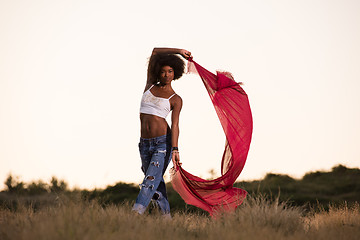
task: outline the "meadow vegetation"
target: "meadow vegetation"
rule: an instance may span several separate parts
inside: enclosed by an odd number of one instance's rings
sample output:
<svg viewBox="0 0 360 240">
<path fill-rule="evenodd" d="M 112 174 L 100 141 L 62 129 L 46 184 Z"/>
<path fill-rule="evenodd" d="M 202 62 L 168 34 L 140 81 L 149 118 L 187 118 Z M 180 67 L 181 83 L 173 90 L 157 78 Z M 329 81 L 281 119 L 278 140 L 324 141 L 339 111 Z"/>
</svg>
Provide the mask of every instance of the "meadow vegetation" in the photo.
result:
<svg viewBox="0 0 360 240">
<path fill-rule="evenodd" d="M 305 206 L 308 210 L 319 205 L 325 208 L 328 208 L 329 204 L 336 205 L 341 205 L 345 201 L 349 203 L 360 202 L 360 169 L 356 168 L 348 168 L 342 165 L 337 166 L 333 167 L 331 171 L 318 171 L 306 173 L 301 179 L 294 179 L 287 175 L 268 173 L 263 180 L 237 182 L 234 186 L 242 188 L 249 192 L 250 194 L 259 193 L 276 196 L 280 193 L 280 201 L 287 201 L 294 206 Z"/>
<path fill-rule="evenodd" d="M 245 201 L 233 214 L 220 215 L 213 219 L 202 213 L 191 213 L 182 211 L 174 212 L 172 220 L 164 219 L 157 211 L 141 216 L 132 213 L 130 203 L 125 203 L 117 205 L 111 204 L 104 207 L 95 201 L 84 201 L 80 199 L 70 199 L 65 196 L 61 196 L 55 200 L 55 204 L 42 207 L 36 210 L 30 206 L 19 205 L 16 211 L 5 209 L 0 209 L 0 239 L 34 240 L 49 239 L 55 240 L 60 239 L 141 239 L 145 238 L 149 240 L 158 239 L 237 239 L 359 239 L 360 233 L 360 212 L 359 205 L 335 207 L 331 207 L 328 211 L 322 210 L 305 215 L 301 208 L 288 206 L 284 202 L 270 201 L 261 196 L 250 196 Z"/>
<path fill-rule="evenodd" d="M 234 213 L 216 216 L 212 218 L 206 213 L 194 207 L 186 205 L 176 193 L 169 186 L 169 200 L 172 207 L 172 220 L 162 218 L 157 209 L 151 206 L 145 216 L 139 216 L 131 212 L 131 206 L 135 199 L 139 189 L 133 184 L 118 183 L 105 189 L 83 190 L 69 190 L 66 183 L 54 177 L 49 184 L 40 181 L 29 183 L 24 183 L 11 176 L 5 181 L 6 190 L 0 193 L 0 239 L 55 239 L 161 239 L 299 239 L 360 239 L 360 228 L 359 185 L 360 170 L 347 168 L 343 166 L 336 166 L 329 172 L 317 172 L 309 173 L 299 180 L 293 179 L 286 175 L 268 174 L 263 180 L 248 182 L 235 183 L 249 192 L 245 201 Z"/>
</svg>

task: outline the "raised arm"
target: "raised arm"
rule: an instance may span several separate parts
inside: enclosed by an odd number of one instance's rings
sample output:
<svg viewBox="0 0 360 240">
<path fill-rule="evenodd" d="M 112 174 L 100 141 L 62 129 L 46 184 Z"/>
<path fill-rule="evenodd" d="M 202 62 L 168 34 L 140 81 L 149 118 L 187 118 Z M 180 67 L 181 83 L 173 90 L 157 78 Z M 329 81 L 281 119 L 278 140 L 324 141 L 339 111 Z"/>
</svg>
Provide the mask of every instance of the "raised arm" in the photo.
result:
<svg viewBox="0 0 360 240">
<path fill-rule="evenodd" d="M 193 56 L 191 56 L 191 52 L 184 49 L 170 48 L 154 48 L 151 56 L 149 62 L 147 74 L 147 83 L 145 89 L 145 90 L 150 87 L 150 86 L 156 82 L 156 76 L 154 76 L 151 74 L 151 70 L 155 67 L 156 57 L 156 55 L 161 54 L 179 54 L 186 59 Z"/>
<path fill-rule="evenodd" d="M 182 55 L 185 59 L 189 59 L 187 58 L 191 57 L 191 52 L 188 51 L 184 49 L 172 48 L 154 48 L 152 54 L 152 55 L 159 54 L 178 54 Z"/>
</svg>

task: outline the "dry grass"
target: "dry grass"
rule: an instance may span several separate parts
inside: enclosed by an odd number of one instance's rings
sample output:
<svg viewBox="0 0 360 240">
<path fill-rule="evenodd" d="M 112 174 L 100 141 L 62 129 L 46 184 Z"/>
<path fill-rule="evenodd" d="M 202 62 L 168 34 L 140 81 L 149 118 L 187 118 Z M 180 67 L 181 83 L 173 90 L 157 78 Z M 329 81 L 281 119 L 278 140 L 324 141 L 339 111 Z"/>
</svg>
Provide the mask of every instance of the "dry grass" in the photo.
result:
<svg viewBox="0 0 360 240">
<path fill-rule="evenodd" d="M 234 213 L 212 219 L 204 215 L 184 213 L 179 212 L 174 214 L 172 220 L 163 219 L 158 213 L 141 216 L 136 215 L 131 212 L 131 207 L 127 204 L 120 206 L 110 206 L 103 208 L 97 203 L 84 203 L 83 201 L 65 200 L 55 206 L 49 206 L 41 208 L 35 211 L 31 208 L 20 207 L 15 213 L 8 210 L 0 210 L 0 239 L 4 240 L 11 239 L 23 240 L 62 239 L 70 240 L 75 239 L 145 239 L 149 240 L 156 239 L 204 239 L 208 240 L 243 239 L 360 239 L 360 207 L 356 205 L 350 208 L 346 206 L 339 208 L 331 207 L 329 212 L 322 210 L 304 215 L 303 211 L 299 208 L 288 207 L 283 203 L 276 201 L 271 202 L 260 196 L 254 198 L 248 197 L 242 206 Z"/>
<path fill-rule="evenodd" d="M 323 211 L 323 210 L 310 216 L 305 219 L 305 229 L 309 235 L 313 236 L 313 239 L 360 239 L 360 210 L 359 203 L 349 207 L 345 204 L 341 207 L 330 206 L 329 212 Z"/>
</svg>

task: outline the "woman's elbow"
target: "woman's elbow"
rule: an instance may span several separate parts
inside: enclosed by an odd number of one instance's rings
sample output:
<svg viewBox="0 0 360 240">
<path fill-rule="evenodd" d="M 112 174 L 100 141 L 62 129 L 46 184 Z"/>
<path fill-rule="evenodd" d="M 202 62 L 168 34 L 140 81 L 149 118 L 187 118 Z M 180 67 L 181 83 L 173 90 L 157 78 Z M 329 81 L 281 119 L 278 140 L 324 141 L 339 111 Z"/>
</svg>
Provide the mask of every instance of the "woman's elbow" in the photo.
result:
<svg viewBox="0 0 360 240">
<path fill-rule="evenodd" d="M 172 123 L 171 128 L 172 129 L 173 129 L 176 130 L 174 129 L 179 130 L 179 124 L 177 123 Z"/>
<path fill-rule="evenodd" d="M 158 48 L 153 48 L 152 55 L 156 55 L 158 52 Z"/>
</svg>

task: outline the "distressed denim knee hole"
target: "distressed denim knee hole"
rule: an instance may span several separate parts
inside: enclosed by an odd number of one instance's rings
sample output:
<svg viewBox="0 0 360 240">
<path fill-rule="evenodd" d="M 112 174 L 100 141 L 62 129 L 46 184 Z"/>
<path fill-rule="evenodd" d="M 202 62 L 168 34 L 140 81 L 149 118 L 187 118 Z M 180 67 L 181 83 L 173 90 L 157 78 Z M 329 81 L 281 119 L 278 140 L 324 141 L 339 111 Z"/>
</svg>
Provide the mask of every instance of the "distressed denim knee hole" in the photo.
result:
<svg viewBox="0 0 360 240">
<path fill-rule="evenodd" d="M 157 153 L 165 153 L 166 155 L 167 150 L 158 150 Z"/>
<path fill-rule="evenodd" d="M 159 200 L 161 195 L 157 192 L 155 192 L 152 198 L 152 199 L 157 200 Z"/>
<path fill-rule="evenodd" d="M 157 161 L 156 162 L 152 161 L 151 164 L 157 167 L 160 167 L 160 163 Z"/>
<path fill-rule="evenodd" d="M 140 189 L 144 189 L 142 188 L 147 189 L 153 189 L 154 187 L 154 185 L 143 184 L 139 184 Z"/>
<path fill-rule="evenodd" d="M 150 176 L 150 175 L 146 177 L 146 180 L 154 181 L 155 179 L 155 177 L 154 176 Z"/>
</svg>

